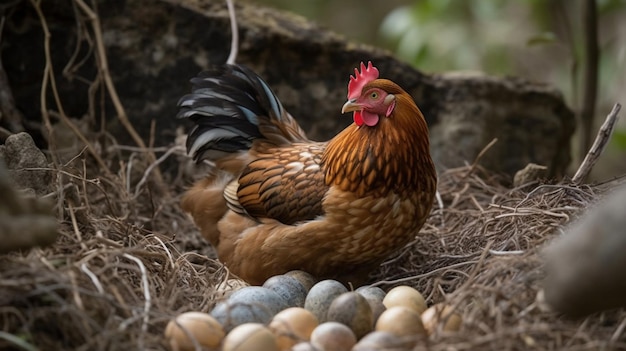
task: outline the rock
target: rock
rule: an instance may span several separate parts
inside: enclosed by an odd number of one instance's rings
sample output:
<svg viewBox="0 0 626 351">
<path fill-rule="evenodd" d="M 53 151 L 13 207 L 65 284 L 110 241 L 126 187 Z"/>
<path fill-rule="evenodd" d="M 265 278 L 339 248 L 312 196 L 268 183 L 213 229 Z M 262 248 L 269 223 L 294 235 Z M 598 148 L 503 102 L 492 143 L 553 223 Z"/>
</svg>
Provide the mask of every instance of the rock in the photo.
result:
<svg viewBox="0 0 626 351">
<path fill-rule="evenodd" d="M 238 1 L 236 5 L 241 43 L 237 61 L 254 69 L 272 86 L 288 111 L 294 115 L 310 137 L 316 140 L 327 140 L 352 121 L 339 113 L 345 100 L 348 77 L 360 61 L 372 60 L 381 71 L 381 76 L 395 81 L 413 96 L 424 113 L 431 128 L 432 153 L 439 168 L 455 167 L 474 160 L 477 154 L 495 137 L 500 141 L 483 157 L 481 164 L 492 171 L 507 174 L 511 181 L 515 172 L 531 162 L 548 166 L 548 177 L 560 177 L 569 163 L 570 141 L 575 124 L 573 115 L 558 92 L 544 84 L 533 83 L 517 78 L 498 78 L 472 74 L 424 74 L 397 60 L 388 52 L 364 45 L 355 44 L 299 16 Z M 142 0 L 113 2 L 97 0 L 111 76 L 131 122 L 143 137 L 148 140 L 151 120 L 156 120 L 156 145 L 169 145 L 175 137 L 175 129 L 184 122 L 175 119 L 177 100 L 190 90 L 189 79 L 210 65 L 225 63 L 230 47 L 230 25 L 225 5 L 222 1 L 180 0 Z M 2 55 L 18 106 L 30 120 L 40 120 L 39 92 L 44 56 L 41 52 L 43 43 L 39 21 L 28 2 L 17 2 L 8 15 L 3 37 Z M 62 74 L 63 68 L 73 55 L 76 41 L 74 11 L 70 0 L 42 1 L 42 7 L 51 30 L 52 56 L 60 95 L 68 116 L 81 116 L 88 111 L 88 91 L 82 81 Z M 105 113 L 109 118 L 106 125 L 121 142 L 131 142 L 117 120 L 111 104 L 107 101 Z M 97 73 L 93 57 L 89 57 L 75 74 L 93 80 Z"/>
<path fill-rule="evenodd" d="M 4 161 L 9 170 L 9 174 L 14 183 L 20 188 L 27 189 L 33 189 L 36 195 L 40 196 L 49 193 L 52 187 L 51 183 L 53 178 L 51 171 L 45 170 L 49 168 L 48 162 L 45 156 L 40 149 L 36 147 L 34 141 L 28 133 L 22 132 L 23 133 L 13 134 L 6 139 L 5 145 L 0 148 L 0 156 Z"/>
<path fill-rule="evenodd" d="M 538 165 L 533 163 L 529 163 L 526 167 L 516 172 L 514 178 L 514 187 L 518 187 L 522 186 L 527 185 L 532 182 L 543 180 L 547 177 L 547 166 Z"/>
<path fill-rule="evenodd" d="M 544 291 L 543 298 L 547 304 L 555 310 L 573 316 L 581 316 L 603 310 L 626 306 L 626 256 L 626 185 L 614 191 L 572 225 L 544 250 L 546 276 L 544 282 Z"/>
</svg>

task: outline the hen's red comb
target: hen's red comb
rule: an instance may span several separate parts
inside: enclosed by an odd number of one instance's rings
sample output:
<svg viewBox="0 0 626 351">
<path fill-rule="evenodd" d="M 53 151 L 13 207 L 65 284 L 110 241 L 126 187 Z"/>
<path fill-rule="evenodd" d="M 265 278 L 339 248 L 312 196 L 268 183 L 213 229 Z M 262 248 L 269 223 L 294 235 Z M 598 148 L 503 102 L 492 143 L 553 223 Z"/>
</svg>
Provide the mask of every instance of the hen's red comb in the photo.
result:
<svg viewBox="0 0 626 351">
<path fill-rule="evenodd" d="M 368 61 L 368 65 L 367 68 L 362 61 L 360 65 L 361 70 L 360 74 L 357 68 L 355 68 L 355 76 L 350 76 L 350 80 L 348 86 L 348 98 L 349 100 L 357 98 L 361 93 L 362 88 L 368 83 L 378 78 L 379 72 L 377 68 L 372 65 L 371 61 Z"/>
</svg>

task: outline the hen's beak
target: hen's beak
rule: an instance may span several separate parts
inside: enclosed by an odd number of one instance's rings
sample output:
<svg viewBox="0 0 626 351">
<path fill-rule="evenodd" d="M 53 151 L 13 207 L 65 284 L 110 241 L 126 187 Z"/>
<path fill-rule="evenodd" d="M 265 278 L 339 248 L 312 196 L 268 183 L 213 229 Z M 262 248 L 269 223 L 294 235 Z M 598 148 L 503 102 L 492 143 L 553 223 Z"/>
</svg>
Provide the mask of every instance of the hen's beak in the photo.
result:
<svg viewBox="0 0 626 351">
<path fill-rule="evenodd" d="M 355 101 L 358 99 L 349 99 L 343 106 L 341 111 L 342 115 L 343 113 L 355 111 L 363 109 L 362 108 L 362 106 Z"/>
</svg>

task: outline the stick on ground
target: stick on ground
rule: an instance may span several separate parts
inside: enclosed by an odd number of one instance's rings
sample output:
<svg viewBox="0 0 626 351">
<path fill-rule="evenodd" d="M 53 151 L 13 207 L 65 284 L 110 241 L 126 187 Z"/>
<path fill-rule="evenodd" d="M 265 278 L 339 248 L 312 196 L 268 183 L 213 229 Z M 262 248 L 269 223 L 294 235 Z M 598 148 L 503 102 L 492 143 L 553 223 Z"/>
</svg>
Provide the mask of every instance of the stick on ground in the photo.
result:
<svg viewBox="0 0 626 351">
<path fill-rule="evenodd" d="M 611 111 L 607 116 L 604 123 L 599 130 L 594 142 L 574 176 L 572 182 L 580 185 L 589 174 L 602 153 L 611 136 L 613 130 L 618 119 L 618 114 L 621 108 L 621 104 L 616 103 Z"/>
</svg>

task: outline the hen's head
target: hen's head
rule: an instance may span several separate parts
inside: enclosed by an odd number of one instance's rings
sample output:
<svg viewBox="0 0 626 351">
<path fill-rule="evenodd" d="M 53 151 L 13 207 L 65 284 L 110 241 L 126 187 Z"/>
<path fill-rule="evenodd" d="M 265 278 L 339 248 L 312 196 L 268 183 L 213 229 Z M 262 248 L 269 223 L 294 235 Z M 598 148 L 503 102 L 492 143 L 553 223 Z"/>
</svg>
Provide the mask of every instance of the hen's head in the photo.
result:
<svg viewBox="0 0 626 351">
<path fill-rule="evenodd" d="M 395 97 L 386 87 L 386 80 L 378 80 L 379 71 L 369 61 L 367 67 L 361 62 L 361 73 L 355 67 L 355 75 L 350 77 L 350 81 L 348 87 L 348 101 L 342 106 L 342 113 L 353 111 L 354 122 L 359 126 L 364 124 L 371 127 L 377 125 L 381 116 L 389 117 L 395 108 L 396 101 Z"/>
</svg>

